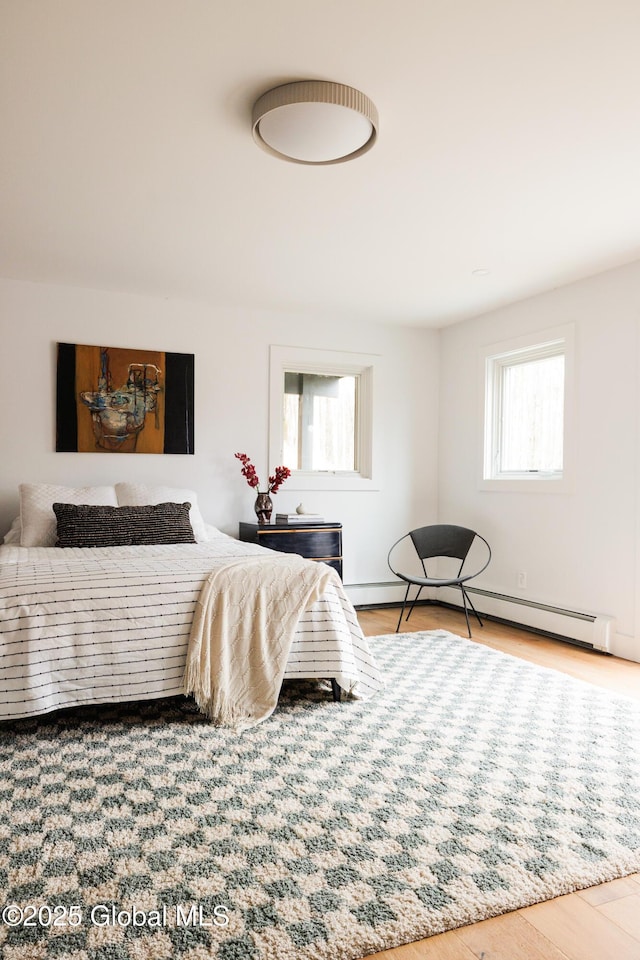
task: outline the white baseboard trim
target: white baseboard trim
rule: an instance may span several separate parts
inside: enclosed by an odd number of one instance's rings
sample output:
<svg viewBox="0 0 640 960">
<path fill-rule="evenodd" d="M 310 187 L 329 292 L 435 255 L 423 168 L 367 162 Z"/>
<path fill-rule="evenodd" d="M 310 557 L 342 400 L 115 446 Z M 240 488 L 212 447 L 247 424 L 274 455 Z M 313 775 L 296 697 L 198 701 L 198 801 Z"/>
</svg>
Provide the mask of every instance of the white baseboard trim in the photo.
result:
<svg viewBox="0 0 640 960">
<path fill-rule="evenodd" d="M 344 589 L 354 606 L 359 606 L 402 603 L 406 588 L 403 583 L 396 581 L 355 584 L 344 584 Z"/>
<path fill-rule="evenodd" d="M 613 638 L 611 645 L 611 653 L 615 656 L 624 659 L 640 663 L 640 638 L 627 636 L 622 634 L 616 633 Z"/>
</svg>

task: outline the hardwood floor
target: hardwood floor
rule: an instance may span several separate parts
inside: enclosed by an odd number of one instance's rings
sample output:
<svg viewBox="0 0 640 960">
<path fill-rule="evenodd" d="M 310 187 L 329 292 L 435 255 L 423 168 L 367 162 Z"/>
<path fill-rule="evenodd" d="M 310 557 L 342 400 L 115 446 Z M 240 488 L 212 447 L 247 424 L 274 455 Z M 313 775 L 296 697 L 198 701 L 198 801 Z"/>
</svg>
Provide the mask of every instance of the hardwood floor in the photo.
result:
<svg viewBox="0 0 640 960">
<path fill-rule="evenodd" d="M 629 876 L 413 943 L 372 955 L 378 960 L 640 960 L 640 873 Z M 487 621 L 483 629 L 472 623 L 474 641 L 640 700 L 640 665 Z M 416 608 L 408 623 L 412 631 L 442 628 L 466 637 L 466 628 L 462 614 L 435 606 Z M 365 634 L 369 636 L 395 632 L 399 612 L 394 609 L 358 611 L 358 617 Z"/>
</svg>

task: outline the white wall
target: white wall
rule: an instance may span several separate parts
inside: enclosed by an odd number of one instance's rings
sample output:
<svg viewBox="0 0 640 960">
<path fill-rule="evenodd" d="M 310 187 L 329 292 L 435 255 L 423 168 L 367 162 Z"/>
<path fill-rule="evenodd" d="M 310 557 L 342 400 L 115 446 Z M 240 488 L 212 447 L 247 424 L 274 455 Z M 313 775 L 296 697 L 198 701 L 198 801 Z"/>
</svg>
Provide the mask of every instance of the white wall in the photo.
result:
<svg viewBox="0 0 640 960">
<path fill-rule="evenodd" d="M 325 317 L 303 322 L 294 314 L 242 311 L 107 292 L 0 280 L 0 533 L 18 513 L 17 487 L 21 481 L 46 481 L 78 485 L 127 479 L 187 486 L 197 489 L 205 518 L 233 535 L 239 520 L 253 520 L 253 494 L 242 478 L 232 453 L 246 450 L 262 475 L 275 464 L 267 464 L 269 343 L 380 354 L 375 428 L 380 488 L 372 493 L 304 493 L 305 504 L 344 524 L 345 580 L 348 584 L 389 583 L 386 555 L 389 544 L 413 525 L 437 520 L 468 524 L 487 535 L 495 556 L 480 584 L 492 590 L 565 607 L 612 614 L 618 623 L 614 652 L 640 660 L 640 563 L 636 548 L 640 535 L 640 418 L 638 414 L 638 329 L 640 314 L 640 262 L 437 332 L 385 325 L 343 325 Z M 55 454 L 55 343 L 59 341 L 194 352 L 196 360 L 196 455 L 189 457 L 140 455 Z M 479 352 L 481 346 L 567 323 L 576 324 L 576 458 L 573 488 L 566 494 L 494 493 L 478 489 L 481 442 Z M 350 589 L 355 603 L 394 599 L 397 589 Z M 293 508 L 304 496 L 285 484 L 275 500 L 277 508 Z M 528 572 L 527 591 L 517 590 L 517 571 Z"/>
<path fill-rule="evenodd" d="M 494 559 L 478 585 L 510 595 L 579 610 L 612 614 L 617 622 L 613 652 L 640 661 L 640 625 L 638 615 L 640 572 L 637 550 L 639 533 L 638 492 L 640 481 L 638 394 L 638 329 L 640 313 L 640 262 L 548 293 L 441 331 L 439 481 L 439 518 L 475 527 L 491 541 Z M 481 346 L 567 323 L 575 323 L 576 353 L 575 458 L 572 489 L 566 493 L 499 493 L 479 490 L 481 436 L 481 372 L 478 358 Z M 527 572 L 527 591 L 517 589 L 517 571 Z"/>
<path fill-rule="evenodd" d="M 294 314 L 242 311 L 100 291 L 0 280 L 0 532 L 4 532 L 18 512 L 18 483 L 32 481 L 81 485 L 125 479 L 191 487 L 197 490 L 205 519 L 235 536 L 239 520 L 255 520 L 253 491 L 246 485 L 233 454 L 238 451 L 249 453 L 262 479 L 276 465 L 267 463 L 269 345 L 273 343 L 379 354 L 375 386 L 376 417 L 374 427 L 379 490 L 370 492 L 304 493 L 305 505 L 344 525 L 344 576 L 347 584 L 381 583 L 392 579 L 385 562 L 389 544 L 413 525 L 436 520 L 437 374 L 438 333 L 389 325 L 345 325 L 320 316 L 314 322 L 302 321 Z M 55 344 L 59 341 L 195 353 L 195 456 L 66 454 L 55 453 Z M 293 509 L 303 496 L 286 483 L 274 502 L 277 509 Z M 389 591 L 351 590 L 355 603 L 387 598 Z"/>
</svg>

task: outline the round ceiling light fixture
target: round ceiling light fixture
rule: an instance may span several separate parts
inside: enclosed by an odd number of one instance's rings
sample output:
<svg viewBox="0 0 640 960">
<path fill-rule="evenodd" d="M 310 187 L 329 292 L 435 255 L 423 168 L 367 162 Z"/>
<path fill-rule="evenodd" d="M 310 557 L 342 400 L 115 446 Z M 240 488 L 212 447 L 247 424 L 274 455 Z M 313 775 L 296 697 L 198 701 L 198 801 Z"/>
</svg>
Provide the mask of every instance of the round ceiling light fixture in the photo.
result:
<svg viewBox="0 0 640 960">
<path fill-rule="evenodd" d="M 254 140 L 264 149 L 279 158 L 299 163 L 316 165 L 340 163 L 360 156 L 373 146 L 378 134 L 378 115 L 376 107 L 368 97 L 354 88 L 333 82 L 306 80 L 281 85 L 266 92 L 254 104 L 252 122 Z"/>
</svg>

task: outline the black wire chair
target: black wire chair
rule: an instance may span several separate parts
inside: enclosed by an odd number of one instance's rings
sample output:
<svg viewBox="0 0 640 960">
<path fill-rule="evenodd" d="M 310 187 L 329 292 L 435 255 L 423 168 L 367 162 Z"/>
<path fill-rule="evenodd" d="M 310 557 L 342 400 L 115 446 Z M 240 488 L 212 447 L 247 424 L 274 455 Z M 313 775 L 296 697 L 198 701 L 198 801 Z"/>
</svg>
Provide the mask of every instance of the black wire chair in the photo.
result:
<svg viewBox="0 0 640 960">
<path fill-rule="evenodd" d="M 483 624 L 464 586 L 467 581 L 477 576 L 485 570 L 491 559 L 491 550 L 487 541 L 475 531 L 456 525 L 438 524 L 415 529 L 406 534 L 393 544 L 389 552 L 387 561 L 390 569 L 398 577 L 407 583 L 407 587 L 396 631 L 399 631 L 412 584 L 419 587 L 418 591 L 411 604 L 406 620 L 408 620 L 423 588 L 452 586 L 460 587 L 468 632 L 468 636 L 472 637 L 468 611 L 469 606 L 475 615 L 482 628 Z M 396 569 L 392 555 L 398 546 L 409 538 L 412 542 L 422 566 L 424 577 L 419 576 Z M 462 561 L 455 575 L 441 578 L 429 576 L 425 561 L 443 557 L 455 558 Z M 486 546 L 486 555 L 481 558 L 481 566 L 475 565 L 471 572 L 464 571 L 465 563 L 473 545 L 476 540 L 480 541 Z"/>
</svg>

